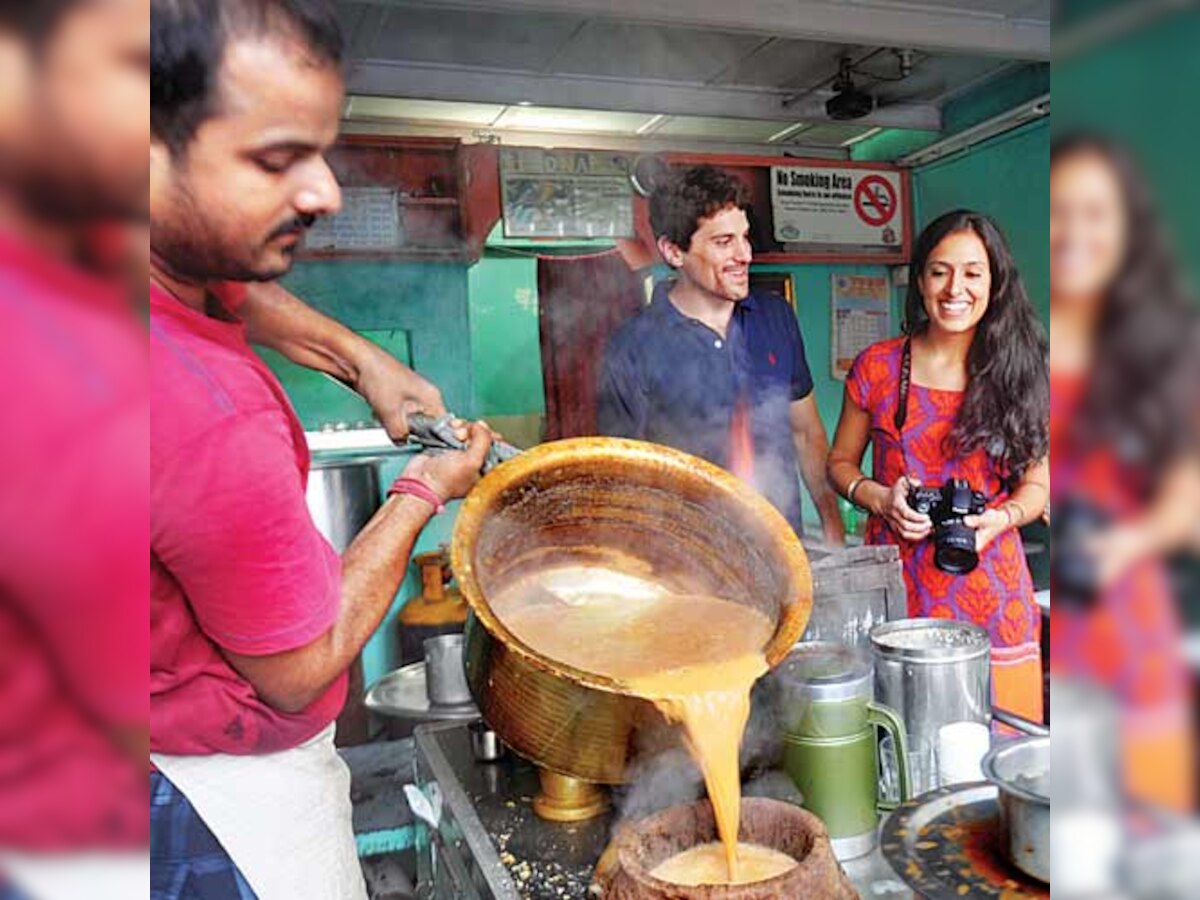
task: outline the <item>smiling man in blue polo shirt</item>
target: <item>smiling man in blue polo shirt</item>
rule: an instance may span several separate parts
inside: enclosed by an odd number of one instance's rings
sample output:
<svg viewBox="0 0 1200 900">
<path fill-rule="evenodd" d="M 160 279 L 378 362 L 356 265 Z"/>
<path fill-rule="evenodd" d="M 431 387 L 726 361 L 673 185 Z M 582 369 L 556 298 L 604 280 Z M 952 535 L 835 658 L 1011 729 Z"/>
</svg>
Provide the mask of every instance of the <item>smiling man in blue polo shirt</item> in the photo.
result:
<svg viewBox="0 0 1200 900">
<path fill-rule="evenodd" d="M 653 441 L 692 453 L 734 472 L 753 484 L 802 533 L 798 470 L 821 517 L 824 541 L 842 545 L 844 533 L 836 497 L 824 477 L 829 442 L 812 394 L 813 384 L 796 318 L 788 303 L 776 295 L 751 293 L 749 283 L 750 247 L 747 191 L 739 180 L 709 165 L 674 171 L 650 198 L 650 217 L 659 250 L 676 277 L 657 285 L 650 305 L 614 335 L 606 350 L 600 382 L 598 420 L 602 434 Z"/>
</svg>

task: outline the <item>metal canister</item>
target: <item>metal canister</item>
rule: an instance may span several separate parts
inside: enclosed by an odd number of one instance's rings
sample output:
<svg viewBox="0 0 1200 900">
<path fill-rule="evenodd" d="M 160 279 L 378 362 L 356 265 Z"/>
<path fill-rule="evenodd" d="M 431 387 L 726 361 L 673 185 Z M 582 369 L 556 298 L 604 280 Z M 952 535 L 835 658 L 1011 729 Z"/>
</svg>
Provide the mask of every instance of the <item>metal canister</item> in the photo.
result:
<svg viewBox="0 0 1200 900">
<path fill-rule="evenodd" d="M 870 853 L 877 844 L 879 813 L 896 807 L 880 794 L 880 767 L 876 728 L 886 731 L 897 750 L 900 801 L 909 800 L 903 724 L 893 711 L 874 701 L 870 659 L 863 650 L 832 643 L 799 643 L 770 678 L 778 685 L 784 745 L 783 767 L 803 796 L 804 807 L 819 816 L 828 828 L 835 856 L 842 861 Z"/>
<path fill-rule="evenodd" d="M 958 722 L 975 722 L 988 725 L 990 717 L 990 643 L 987 631 L 971 623 L 942 619 L 906 619 L 877 625 L 871 632 L 876 700 L 897 711 L 905 725 L 908 739 L 908 756 L 913 794 L 918 795 L 939 786 L 937 758 L 938 732 L 945 725 Z"/>
</svg>

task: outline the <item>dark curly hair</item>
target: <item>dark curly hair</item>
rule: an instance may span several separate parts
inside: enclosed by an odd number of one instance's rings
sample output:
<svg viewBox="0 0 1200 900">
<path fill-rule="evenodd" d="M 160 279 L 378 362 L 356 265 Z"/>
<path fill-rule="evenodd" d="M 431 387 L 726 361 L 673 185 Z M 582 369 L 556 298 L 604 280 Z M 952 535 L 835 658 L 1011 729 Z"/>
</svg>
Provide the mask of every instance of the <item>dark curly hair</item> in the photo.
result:
<svg viewBox="0 0 1200 900">
<path fill-rule="evenodd" d="M 741 180 L 711 165 L 700 165 L 672 170 L 661 185 L 655 188 L 650 198 L 650 220 L 655 238 L 665 237 L 684 251 L 689 250 L 691 240 L 701 221 L 730 206 L 749 210 L 749 191 Z"/>
<path fill-rule="evenodd" d="M 1099 320 L 1094 366 L 1074 430 L 1075 436 L 1096 445 L 1111 445 L 1121 457 L 1152 474 L 1197 445 L 1195 394 L 1200 356 L 1200 322 L 1192 295 L 1187 289 L 1141 170 L 1128 150 L 1114 140 L 1093 133 L 1076 133 L 1057 138 L 1051 146 L 1051 166 L 1068 158 L 1091 155 L 1103 162 L 1116 177 L 1124 210 L 1127 244 L 1119 271 L 1107 291 Z"/>
<path fill-rule="evenodd" d="M 968 384 L 959 414 L 948 438 L 947 453 L 966 454 L 983 447 L 1009 482 L 1014 485 L 1028 468 L 1046 456 L 1049 449 L 1049 403 L 1048 342 L 1001 231 L 987 215 L 967 210 L 954 210 L 935 219 L 919 234 L 911 260 L 905 310 L 905 333 L 915 336 L 927 332 L 929 321 L 919 283 L 932 250 L 948 235 L 969 230 L 979 237 L 987 251 L 991 277 L 989 305 L 976 330 L 967 358 Z"/>
</svg>

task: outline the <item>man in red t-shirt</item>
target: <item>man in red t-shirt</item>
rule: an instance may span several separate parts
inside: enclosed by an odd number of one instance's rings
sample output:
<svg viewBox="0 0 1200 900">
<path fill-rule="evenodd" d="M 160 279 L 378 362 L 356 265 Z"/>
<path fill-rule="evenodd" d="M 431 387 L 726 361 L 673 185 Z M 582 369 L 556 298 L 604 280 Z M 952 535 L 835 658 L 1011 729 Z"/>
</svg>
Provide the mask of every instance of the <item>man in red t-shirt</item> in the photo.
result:
<svg viewBox="0 0 1200 900">
<path fill-rule="evenodd" d="M 42 2 L 0 2 L 0 410 L 6 428 L 0 447 L 0 868 L 34 897 L 130 898 L 146 881 L 147 608 L 148 448 L 149 416 L 144 333 L 129 307 L 125 289 L 83 273 L 73 260 L 97 222 L 147 214 L 145 98 L 148 92 L 149 0 L 49 0 Z"/>
<path fill-rule="evenodd" d="M 219 3 L 215 19 L 198 0 L 156 1 L 153 9 L 151 124 L 151 607 L 152 897 L 363 898 L 352 833 L 347 773 L 332 746 L 332 724 L 345 699 L 347 669 L 383 618 L 405 574 L 416 536 L 446 500 L 464 495 L 477 480 L 492 438 L 484 425 L 470 426 L 466 452 L 413 459 L 380 511 L 339 559 L 308 516 L 304 495 L 309 462 L 303 431 L 279 383 L 250 348 L 239 312 L 247 301 L 239 282 L 272 280 L 287 271 L 303 228 L 340 208 L 340 191 L 323 156 L 336 138 L 343 96 L 340 38 L 332 8 L 315 0 L 269 0 L 255 4 Z M 314 364 L 361 384 L 372 381 L 367 343 L 283 294 L 263 300 L 260 290 L 251 325 L 307 347 L 326 347 Z"/>
</svg>

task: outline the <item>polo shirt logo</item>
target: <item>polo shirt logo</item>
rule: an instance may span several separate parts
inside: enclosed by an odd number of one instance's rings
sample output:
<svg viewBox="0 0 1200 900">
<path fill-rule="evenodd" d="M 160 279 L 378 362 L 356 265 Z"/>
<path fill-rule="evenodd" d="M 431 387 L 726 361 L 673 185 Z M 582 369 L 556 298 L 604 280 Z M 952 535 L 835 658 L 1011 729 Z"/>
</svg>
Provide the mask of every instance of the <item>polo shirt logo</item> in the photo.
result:
<svg viewBox="0 0 1200 900">
<path fill-rule="evenodd" d="M 774 367 L 777 363 L 777 358 L 775 352 L 768 352 L 768 358 L 769 364 Z"/>
</svg>

